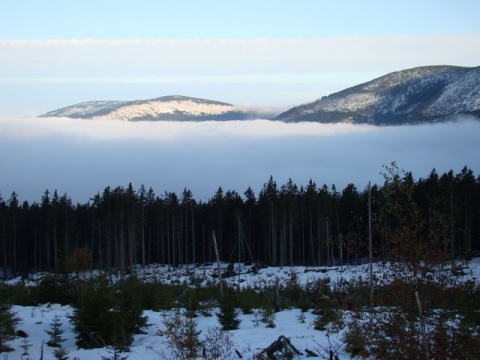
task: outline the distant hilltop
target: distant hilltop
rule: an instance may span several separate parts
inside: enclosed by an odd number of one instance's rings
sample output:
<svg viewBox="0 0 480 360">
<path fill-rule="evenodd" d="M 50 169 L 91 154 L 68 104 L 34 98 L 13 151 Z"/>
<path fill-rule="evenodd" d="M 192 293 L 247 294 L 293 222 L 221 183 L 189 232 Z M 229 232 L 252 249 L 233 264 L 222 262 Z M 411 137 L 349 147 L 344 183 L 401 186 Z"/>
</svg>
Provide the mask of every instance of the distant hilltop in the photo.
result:
<svg viewBox="0 0 480 360">
<path fill-rule="evenodd" d="M 295 107 L 276 116 L 246 110 L 228 103 L 182 96 L 166 96 L 148 100 L 124 101 L 95 101 L 85 102 L 48 112 L 39 117 L 67 117 L 79 119 L 140 121 L 202 121 L 211 120 L 222 121 L 256 119 L 260 118 L 288 122 L 351 123 L 357 124 L 388 125 L 413 124 L 443 121 L 455 115 L 472 115 L 480 118 L 480 67 L 473 68 L 449 66 L 427 66 L 394 72 L 373 80 L 324 97 L 314 102 Z"/>
<path fill-rule="evenodd" d="M 471 68 L 448 66 L 429 66 L 394 72 L 366 83 L 358 85 L 320 99 L 314 102 L 293 108 L 277 116 L 275 120 L 287 122 L 309 122 L 332 123 L 346 122 L 358 124 L 363 123 L 378 125 L 391 125 L 433 122 L 444 120 L 455 115 L 466 114 L 480 117 L 480 67 Z"/>
<path fill-rule="evenodd" d="M 221 102 L 176 95 L 174 96 L 166 96 L 148 100 L 124 101 L 94 101 L 84 102 L 49 112 L 39 117 L 68 117 L 78 119 L 107 120 L 142 121 L 191 121 L 214 120 L 220 121 L 233 120 L 241 120 L 257 118 L 257 114 L 243 110 L 231 104 Z"/>
</svg>

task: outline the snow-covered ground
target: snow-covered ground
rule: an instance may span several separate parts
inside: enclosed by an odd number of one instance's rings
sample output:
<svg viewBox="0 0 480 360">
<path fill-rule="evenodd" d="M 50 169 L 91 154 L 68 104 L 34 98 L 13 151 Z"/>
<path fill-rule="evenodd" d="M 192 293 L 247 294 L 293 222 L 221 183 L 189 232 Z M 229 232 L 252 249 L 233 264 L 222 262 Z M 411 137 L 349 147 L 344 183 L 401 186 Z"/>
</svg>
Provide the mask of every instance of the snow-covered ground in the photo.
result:
<svg viewBox="0 0 480 360">
<path fill-rule="evenodd" d="M 260 315 L 256 314 L 244 315 L 240 313 L 241 322 L 238 330 L 231 331 L 235 345 L 235 349 L 241 353 L 244 359 L 250 359 L 273 342 L 281 335 L 288 337 L 293 345 L 304 354 L 304 348 L 326 355 L 326 351 L 330 346 L 325 331 L 314 330 L 312 323 L 315 317 L 311 312 L 304 313 L 305 317 L 302 323 L 300 318 L 301 312 L 298 308 L 290 310 L 285 310 L 275 314 L 275 328 L 267 328 L 265 324 L 259 321 Z M 103 348 L 89 350 L 77 349 L 72 325 L 68 321 L 67 317 L 74 310 L 69 306 L 61 306 L 57 304 L 49 304 L 36 307 L 28 307 L 14 306 L 13 309 L 22 320 L 18 328 L 28 333 L 30 359 L 39 359 L 43 341 L 44 360 L 54 359 L 53 353 L 54 349 L 45 345 L 50 337 L 44 330 L 51 330 L 50 325 L 56 315 L 62 319 L 63 337 L 67 339 L 63 345 L 67 349 L 70 359 L 76 357 L 82 360 L 92 359 L 100 359 L 104 356 L 113 357 L 112 350 Z M 150 325 L 146 330 L 147 334 L 141 335 L 134 335 L 134 340 L 130 352 L 121 354 L 131 360 L 162 359 L 174 359 L 167 347 L 166 337 L 157 335 L 158 331 L 164 329 L 163 316 L 164 312 L 144 311 Z M 206 316 L 199 314 L 195 319 L 198 324 L 198 330 L 202 330 L 201 339 L 209 329 L 220 326 L 216 315 L 217 309 L 212 309 L 212 316 Z M 5 355 L 10 359 L 28 359 L 27 355 L 22 358 L 24 338 L 18 338 L 7 343 L 16 350 Z M 340 349 L 340 341 L 337 335 L 330 338 L 332 347 L 339 350 L 340 358 L 347 358 Z M 233 353 L 233 358 L 237 358 L 237 354 Z"/>
<path fill-rule="evenodd" d="M 275 328 L 270 328 L 260 321 L 261 315 L 257 312 L 246 315 L 239 312 L 240 326 L 238 330 L 230 331 L 235 344 L 233 349 L 241 353 L 244 359 L 251 359 L 269 345 L 283 335 L 290 339 L 292 344 L 303 353 L 298 359 L 306 358 L 305 348 L 314 351 L 322 358 L 328 358 L 330 349 L 342 359 L 350 358 L 342 348 L 341 333 L 328 336 L 326 331 L 315 330 L 313 324 L 315 315 L 310 311 L 303 313 L 298 309 L 286 309 L 275 314 Z M 39 359 L 43 342 L 43 360 L 54 359 L 53 349 L 45 344 L 51 338 L 44 330 L 51 330 L 51 324 L 55 316 L 61 318 L 63 332 L 62 336 L 67 339 L 63 344 L 67 351 L 70 359 L 102 359 L 102 356 L 113 357 L 113 352 L 108 349 L 97 349 L 89 350 L 77 349 L 72 325 L 67 318 L 73 312 L 72 307 L 55 304 L 44 304 L 33 307 L 13 306 L 13 310 L 22 321 L 16 328 L 28 333 L 29 355 L 22 356 L 25 338 L 17 338 L 7 343 L 16 351 L 1 354 L 2 359 Z M 289 282 L 294 272 L 300 285 L 329 277 L 331 284 L 362 278 L 366 279 L 368 272 L 368 266 L 320 267 L 304 267 L 262 268 L 256 273 L 249 271 L 251 267 L 236 264 L 234 268 L 242 274 L 225 279 L 230 286 L 249 287 L 261 287 L 274 284 L 277 280 L 281 283 Z M 159 330 L 164 329 L 163 318 L 173 311 L 154 311 L 148 310 L 143 313 L 148 317 L 148 326 L 145 330 L 147 334 L 135 335 L 130 353 L 121 354 L 131 360 L 158 359 L 175 359 L 168 349 L 165 336 L 158 335 Z M 188 283 L 193 275 L 192 268 L 169 269 L 164 266 L 151 266 L 146 271 L 146 277 L 172 283 Z M 213 327 L 220 327 L 216 314 L 219 309 L 213 308 L 210 312 L 211 317 L 201 313 L 195 318 L 202 337 Z M 473 279 L 478 285 L 480 276 L 480 258 L 474 258 L 469 265 L 470 271 L 465 271 L 464 280 Z M 217 281 L 211 276 L 217 265 L 211 264 L 204 267 L 197 267 L 195 273 L 196 278 L 204 278 L 204 282 Z M 20 279 L 15 279 L 10 283 L 20 281 Z M 234 352 L 232 359 L 238 358 Z"/>
</svg>

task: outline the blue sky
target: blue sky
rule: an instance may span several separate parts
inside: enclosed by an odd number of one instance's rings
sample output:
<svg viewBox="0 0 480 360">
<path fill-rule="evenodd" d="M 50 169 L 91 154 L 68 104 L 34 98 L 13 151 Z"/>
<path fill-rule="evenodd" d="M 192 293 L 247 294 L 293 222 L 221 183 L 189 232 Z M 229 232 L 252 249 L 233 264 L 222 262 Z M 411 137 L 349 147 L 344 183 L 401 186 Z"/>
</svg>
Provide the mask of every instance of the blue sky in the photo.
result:
<svg viewBox="0 0 480 360">
<path fill-rule="evenodd" d="M 298 38 L 360 36 L 418 35 L 425 34 L 473 34 L 479 32 L 480 1 L 472 0 L 425 0 L 419 1 L 409 0 L 397 1 L 373 0 L 359 1 L 351 0 L 329 1 L 314 0 L 280 1 L 226 1 L 200 0 L 160 1 L 88 0 L 76 1 L 54 0 L 2 1 L 0 16 L 0 38 L 37 40 L 58 39 L 140 39 L 163 38 L 180 39 L 191 38 Z"/>
<path fill-rule="evenodd" d="M 23 111 L 28 113 L 43 112 L 87 100 L 132 100 L 177 94 L 204 98 L 244 105 L 285 108 L 310 101 L 390 72 L 418 66 L 444 64 L 463 66 L 480 66 L 480 2 L 473 0 L 336 1 L 197 1 L 96 1 L 32 0 L 28 1 L 3 1 L 0 9 L 0 92 L 7 95 L 0 99 L 0 108 L 9 113 Z"/>
<path fill-rule="evenodd" d="M 222 124 L 202 123 L 197 124 L 93 122 L 67 119 L 38 119 L 36 115 L 88 100 L 132 100 L 179 94 L 280 111 L 395 71 L 419 66 L 440 64 L 480 66 L 480 1 L 476 0 L 266 1 L 256 0 L 228 1 L 196 0 L 189 1 L 131 0 L 5 0 L 0 3 L 0 195 L 5 199 L 15 190 L 22 199 L 39 201 L 46 188 L 68 194 L 76 201 L 84 202 L 107 186 L 153 186 L 157 193 L 168 191 L 180 192 L 186 187 L 192 190 L 195 197 L 206 201 L 220 186 L 243 193 L 250 185 L 257 190 L 271 175 L 282 184 L 291 178 L 301 186 L 312 179 L 319 185 L 336 183 L 339 190 L 350 181 L 362 189 L 369 180 L 378 181 L 382 166 L 394 161 L 417 176 L 427 176 L 434 166 L 439 173 L 451 169 L 457 172 L 466 164 L 478 174 L 480 150 L 478 121 L 409 128 L 367 128 L 350 125 L 282 124 L 260 121 Z"/>
</svg>

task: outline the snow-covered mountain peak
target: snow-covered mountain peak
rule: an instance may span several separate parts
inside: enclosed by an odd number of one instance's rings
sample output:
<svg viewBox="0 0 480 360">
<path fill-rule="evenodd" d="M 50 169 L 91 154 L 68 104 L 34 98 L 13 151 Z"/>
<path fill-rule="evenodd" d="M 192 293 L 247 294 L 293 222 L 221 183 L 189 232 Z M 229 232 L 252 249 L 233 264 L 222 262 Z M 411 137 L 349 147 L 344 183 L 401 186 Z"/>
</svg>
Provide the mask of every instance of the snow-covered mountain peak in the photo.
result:
<svg viewBox="0 0 480 360">
<path fill-rule="evenodd" d="M 311 121 L 327 123 L 336 122 L 372 123 L 381 125 L 438 121 L 457 114 L 469 114 L 480 116 L 480 67 L 470 68 L 447 66 L 427 66 L 395 72 L 325 97 L 312 103 L 293 108 L 274 119 L 289 122 Z"/>
<path fill-rule="evenodd" d="M 148 100 L 126 101 L 93 101 L 85 102 L 49 112 L 40 116 L 42 117 L 64 117 L 99 120 L 116 120 L 133 121 L 148 120 L 152 121 L 157 120 L 174 120 L 181 121 L 189 120 L 193 121 L 204 120 L 239 120 L 252 117 L 253 115 L 231 104 L 221 102 L 176 95 L 156 98 Z"/>
</svg>

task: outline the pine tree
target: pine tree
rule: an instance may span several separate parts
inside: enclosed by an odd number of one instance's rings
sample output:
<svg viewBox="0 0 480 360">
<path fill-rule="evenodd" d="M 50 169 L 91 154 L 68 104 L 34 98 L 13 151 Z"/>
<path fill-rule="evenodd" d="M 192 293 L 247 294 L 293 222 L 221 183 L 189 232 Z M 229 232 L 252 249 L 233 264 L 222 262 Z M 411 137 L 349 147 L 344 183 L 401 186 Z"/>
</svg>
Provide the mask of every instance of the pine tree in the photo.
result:
<svg viewBox="0 0 480 360">
<path fill-rule="evenodd" d="M 261 321 L 265 324 L 267 328 L 274 328 L 276 327 L 275 320 L 275 312 L 273 307 L 269 305 L 266 305 L 262 308 L 261 313 Z"/>
<path fill-rule="evenodd" d="M 131 333 L 139 330 L 147 325 L 147 317 L 143 316 L 143 303 L 144 297 L 142 291 L 143 286 L 141 282 L 137 277 L 131 276 L 119 282 L 117 289 L 116 302 L 117 306 L 116 307 L 119 317 L 121 317 L 121 323 L 126 332 Z"/>
<path fill-rule="evenodd" d="M 22 343 L 21 347 L 23 351 L 21 357 L 22 360 L 29 360 L 30 358 L 29 347 L 30 349 L 31 344 L 28 339 L 28 337 L 24 337 Z"/>
<path fill-rule="evenodd" d="M 109 356 L 102 356 L 102 360 L 127 360 L 128 358 L 128 356 L 124 356 L 120 355 L 121 351 L 118 347 L 114 347 L 111 349 L 109 349 L 109 352 L 112 353 L 112 356 L 108 357 Z"/>
<path fill-rule="evenodd" d="M 17 314 L 11 311 L 11 306 L 5 302 L 0 302 L 0 353 L 2 352 L 13 351 L 5 342 L 12 339 L 15 337 L 15 326 L 19 323 L 20 319 L 15 315 Z"/>
<path fill-rule="evenodd" d="M 62 344 L 66 339 L 61 336 L 65 331 L 61 328 L 62 324 L 58 315 L 55 316 L 50 325 L 50 330 L 45 330 L 46 334 L 50 335 L 50 339 L 46 344 L 51 347 L 55 347 L 55 350 L 53 352 L 55 359 L 60 360 L 68 360 L 68 351 L 64 348 Z"/>
<path fill-rule="evenodd" d="M 60 347 L 61 345 L 66 339 L 62 338 L 62 335 L 65 331 L 61 328 L 62 324 L 58 315 L 55 315 L 55 316 L 50 325 L 50 330 L 45 330 L 45 331 L 49 336 L 50 334 L 50 339 L 47 343 L 48 346 L 53 347 Z"/>
<path fill-rule="evenodd" d="M 232 300 L 230 296 L 226 296 L 221 300 L 220 307 L 220 311 L 217 315 L 219 321 L 222 326 L 222 330 L 237 330 L 241 321 L 238 316 L 238 313 L 231 300 Z"/>
<path fill-rule="evenodd" d="M 98 278 L 89 280 L 85 287 L 83 295 L 78 302 L 71 317 L 77 336 L 77 346 L 84 348 L 92 348 L 103 347 L 112 343 L 114 338 L 114 330 L 119 326 L 116 322 L 115 313 L 111 311 L 115 306 L 115 301 L 113 289 L 108 284 L 106 277 L 100 277 Z"/>
<path fill-rule="evenodd" d="M 133 339 L 132 334 L 146 325 L 147 318 L 142 315 L 143 299 L 139 280 L 133 277 L 123 280 L 116 286 L 110 286 L 105 275 L 97 278 L 89 280 L 81 297 L 77 303 L 71 318 L 77 334 L 77 346 L 84 348 L 92 348 L 103 347 L 107 345 L 116 347 L 123 351 L 127 350 Z"/>
<path fill-rule="evenodd" d="M 61 344 L 61 346 L 55 349 L 53 353 L 54 356 L 56 360 L 68 360 L 68 352 Z"/>
</svg>

